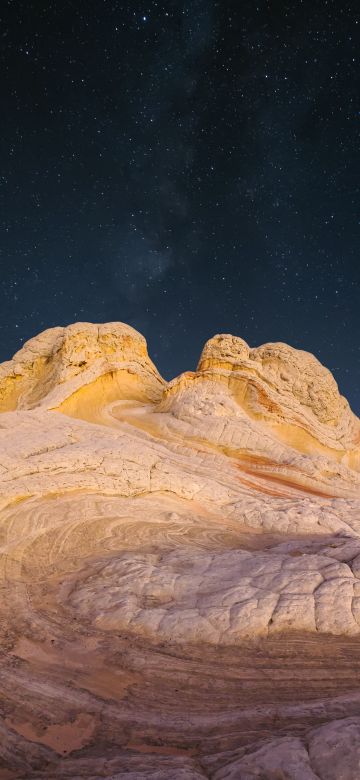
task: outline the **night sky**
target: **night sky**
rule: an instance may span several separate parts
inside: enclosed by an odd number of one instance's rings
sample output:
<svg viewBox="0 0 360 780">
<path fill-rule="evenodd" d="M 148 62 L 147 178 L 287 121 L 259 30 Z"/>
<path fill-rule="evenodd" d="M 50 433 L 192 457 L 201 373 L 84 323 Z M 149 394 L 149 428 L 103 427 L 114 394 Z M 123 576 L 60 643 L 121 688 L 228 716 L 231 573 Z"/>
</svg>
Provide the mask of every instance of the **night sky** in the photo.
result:
<svg viewBox="0 0 360 780">
<path fill-rule="evenodd" d="M 0 11 L 1 58 L 0 189 L 1 258 L 0 361 L 9 358 L 27 339 L 46 328 L 78 321 L 125 321 L 140 330 L 148 340 L 149 352 L 166 379 L 195 366 L 204 341 L 219 331 L 242 336 L 253 346 L 269 341 L 283 341 L 312 352 L 331 369 L 356 412 L 360 413 L 360 278 L 357 198 L 359 178 L 357 80 L 359 73 L 357 60 L 359 28 L 355 5 L 328 0 L 305 2 L 219 2 L 200 0 L 119 4 L 116 0 L 84 2 L 3 2 Z"/>
</svg>

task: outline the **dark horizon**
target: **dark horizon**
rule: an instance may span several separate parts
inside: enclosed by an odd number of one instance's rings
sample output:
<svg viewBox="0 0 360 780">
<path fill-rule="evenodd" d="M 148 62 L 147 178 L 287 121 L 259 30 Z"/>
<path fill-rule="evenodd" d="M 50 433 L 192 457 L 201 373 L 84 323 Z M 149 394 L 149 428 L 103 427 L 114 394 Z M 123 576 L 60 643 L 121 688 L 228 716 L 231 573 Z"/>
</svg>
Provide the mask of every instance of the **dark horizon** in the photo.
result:
<svg viewBox="0 0 360 780">
<path fill-rule="evenodd" d="M 46 328 L 78 321 L 125 321 L 147 338 L 150 355 L 166 379 L 195 367 L 204 342 L 219 331 L 240 336 L 252 346 L 278 340 L 313 353 L 332 373 L 356 414 L 360 414 L 360 271 L 358 257 L 358 142 L 356 8 L 341 9 L 334 3 L 244 3 L 211 1 L 121 4 L 114 2 L 90 9 L 65 2 L 40 9 L 34 2 L 9 4 L 1 13 L 3 75 L 0 85 L 3 110 L 0 157 L 1 253 L 0 361 L 7 360 L 27 340 Z"/>
</svg>

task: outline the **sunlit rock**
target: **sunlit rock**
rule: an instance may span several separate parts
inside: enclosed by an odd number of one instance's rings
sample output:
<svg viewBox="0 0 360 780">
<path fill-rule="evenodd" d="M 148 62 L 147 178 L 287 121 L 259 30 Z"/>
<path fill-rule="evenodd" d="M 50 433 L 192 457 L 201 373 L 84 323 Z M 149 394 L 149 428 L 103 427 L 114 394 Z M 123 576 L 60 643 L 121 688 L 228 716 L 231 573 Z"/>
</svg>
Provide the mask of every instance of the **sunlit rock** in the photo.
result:
<svg viewBox="0 0 360 780">
<path fill-rule="evenodd" d="M 214 778 L 317 780 L 359 780 L 358 741 L 360 717 L 360 524 L 359 421 L 340 394 L 331 373 L 311 355 L 279 343 L 251 349 L 240 337 L 218 335 L 206 343 L 197 368 L 165 384 L 148 355 L 145 339 L 127 324 L 77 324 L 40 333 L 0 369 L 0 470 L 1 682 L 2 694 L 0 778 Z"/>
</svg>

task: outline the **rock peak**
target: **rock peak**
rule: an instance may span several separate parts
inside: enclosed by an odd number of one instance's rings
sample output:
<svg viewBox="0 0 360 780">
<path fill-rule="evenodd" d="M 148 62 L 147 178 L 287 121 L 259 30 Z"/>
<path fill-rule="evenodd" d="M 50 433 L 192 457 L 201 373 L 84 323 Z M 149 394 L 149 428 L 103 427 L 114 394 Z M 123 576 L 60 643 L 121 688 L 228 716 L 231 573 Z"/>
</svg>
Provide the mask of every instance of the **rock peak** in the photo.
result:
<svg viewBox="0 0 360 780">
<path fill-rule="evenodd" d="M 126 375 L 136 378 L 137 391 L 152 399 L 160 396 L 164 382 L 149 357 L 145 338 L 129 325 L 119 322 L 99 324 L 78 322 L 68 326 L 50 328 L 26 342 L 20 351 L 15 354 L 12 360 L 0 365 L 0 410 L 4 411 L 16 408 L 33 408 L 38 405 L 56 406 L 82 387 L 91 383 L 103 376 L 123 372 L 123 379 Z"/>
</svg>

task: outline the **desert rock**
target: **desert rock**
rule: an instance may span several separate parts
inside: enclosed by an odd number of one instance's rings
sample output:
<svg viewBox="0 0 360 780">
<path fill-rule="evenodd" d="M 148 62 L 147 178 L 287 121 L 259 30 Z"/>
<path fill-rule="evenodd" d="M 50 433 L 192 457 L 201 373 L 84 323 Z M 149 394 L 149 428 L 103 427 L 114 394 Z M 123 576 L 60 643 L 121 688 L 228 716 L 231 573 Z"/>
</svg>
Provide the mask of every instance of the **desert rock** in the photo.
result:
<svg viewBox="0 0 360 780">
<path fill-rule="evenodd" d="M 359 780 L 360 690 L 357 683 L 360 664 L 360 423 L 339 391 L 332 374 L 312 355 L 280 343 L 251 348 L 239 337 L 218 334 L 204 346 L 197 370 L 165 382 L 148 356 L 145 339 L 127 324 L 79 324 L 51 329 L 30 340 L 12 359 L 0 366 L 0 463 L 1 689 L 0 778 L 175 778 L 325 780 Z"/>
</svg>

